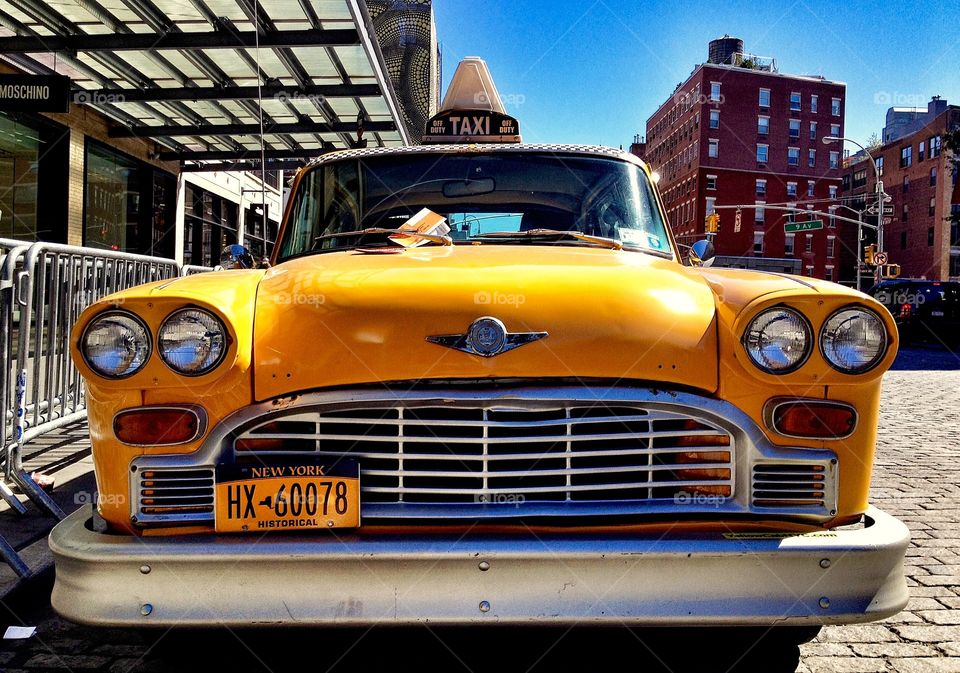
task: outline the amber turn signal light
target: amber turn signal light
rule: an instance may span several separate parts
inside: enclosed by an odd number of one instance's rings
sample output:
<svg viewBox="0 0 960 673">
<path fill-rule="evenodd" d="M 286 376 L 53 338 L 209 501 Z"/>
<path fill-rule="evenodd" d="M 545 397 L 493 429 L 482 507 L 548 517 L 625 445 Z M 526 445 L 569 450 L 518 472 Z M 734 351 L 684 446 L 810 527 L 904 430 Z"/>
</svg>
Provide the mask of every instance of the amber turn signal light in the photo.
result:
<svg viewBox="0 0 960 673">
<path fill-rule="evenodd" d="M 122 443 L 140 446 L 160 446 L 182 444 L 192 441 L 202 434 L 204 427 L 204 414 L 196 407 L 144 407 L 122 411 L 115 416 L 113 425 L 115 435 Z"/>
<path fill-rule="evenodd" d="M 776 404 L 772 414 L 772 429 L 783 435 L 808 438 L 835 439 L 847 437 L 854 431 L 857 420 L 856 412 L 851 406 L 815 400 L 798 400 Z"/>
</svg>

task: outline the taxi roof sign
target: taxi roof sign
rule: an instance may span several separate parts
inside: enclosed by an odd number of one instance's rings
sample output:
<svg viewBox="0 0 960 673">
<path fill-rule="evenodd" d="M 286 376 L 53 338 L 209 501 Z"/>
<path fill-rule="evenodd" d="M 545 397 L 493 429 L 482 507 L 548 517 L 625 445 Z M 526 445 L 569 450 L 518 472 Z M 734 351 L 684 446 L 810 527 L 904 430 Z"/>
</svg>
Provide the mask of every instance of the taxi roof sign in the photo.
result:
<svg viewBox="0 0 960 673">
<path fill-rule="evenodd" d="M 423 143 L 521 143 L 518 120 L 505 113 L 502 101 L 485 62 L 480 57 L 466 57 L 459 64 L 443 101 L 440 111 L 428 121 L 423 138 Z"/>
</svg>

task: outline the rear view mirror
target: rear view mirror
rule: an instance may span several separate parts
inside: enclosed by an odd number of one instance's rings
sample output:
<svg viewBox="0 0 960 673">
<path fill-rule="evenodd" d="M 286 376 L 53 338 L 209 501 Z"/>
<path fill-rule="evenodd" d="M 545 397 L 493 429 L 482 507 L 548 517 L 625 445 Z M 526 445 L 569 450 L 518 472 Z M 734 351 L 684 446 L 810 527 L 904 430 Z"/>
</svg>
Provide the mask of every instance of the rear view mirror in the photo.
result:
<svg viewBox="0 0 960 673">
<path fill-rule="evenodd" d="M 708 240 L 704 239 L 698 241 L 692 245 L 688 254 L 688 260 L 691 266 L 697 266 L 708 267 L 712 265 L 715 257 L 715 249 L 713 243 Z"/>
<path fill-rule="evenodd" d="M 479 179 L 455 180 L 444 182 L 442 190 L 443 195 L 448 198 L 453 198 L 482 195 L 494 192 L 496 188 L 496 184 L 494 178 L 477 178 Z"/>
</svg>

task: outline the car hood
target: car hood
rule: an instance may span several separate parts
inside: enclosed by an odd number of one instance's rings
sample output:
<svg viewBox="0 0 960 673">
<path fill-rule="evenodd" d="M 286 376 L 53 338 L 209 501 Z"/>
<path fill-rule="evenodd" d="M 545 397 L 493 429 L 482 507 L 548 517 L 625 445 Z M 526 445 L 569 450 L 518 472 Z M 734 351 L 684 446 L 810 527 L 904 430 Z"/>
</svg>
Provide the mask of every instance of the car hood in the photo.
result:
<svg viewBox="0 0 960 673">
<path fill-rule="evenodd" d="M 254 339 L 255 397 L 260 400 L 323 387 L 448 379 L 543 378 L 641 380 L 715 391 L 718 377 L 715 294 L 699 273 L 670 260 L 635 252 L 567 246 L 479 245 L 447 247 L 423 247 L 392 254 L 353 251 L 318 254 L 290 260 L 268 271 L 258 288 Z M 463 334 L 476 319 L 488 316 L 499 319 L 509 332 L 547 332 L 547 336 L 491 358 L 470 354 L 427 341 L 429 336 Z"/>
</svg>

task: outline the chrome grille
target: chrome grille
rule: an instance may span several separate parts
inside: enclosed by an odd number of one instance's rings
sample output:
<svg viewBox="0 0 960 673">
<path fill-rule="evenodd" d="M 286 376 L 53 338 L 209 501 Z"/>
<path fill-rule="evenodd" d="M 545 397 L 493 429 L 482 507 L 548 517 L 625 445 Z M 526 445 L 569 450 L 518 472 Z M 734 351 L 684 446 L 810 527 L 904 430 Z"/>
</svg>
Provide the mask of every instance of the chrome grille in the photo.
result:
<svg viewBox="0 0 960 673">
<path fill-rule="evenodd" d="M 684 493 L 732 496 L 734 485 L 734 436 L 723 428 L 692 414 L 631 405 L 608 406 L 583 402 L 513 407 L 492 401 L 473 405 L 364 407 L 301 411 L 265 420 L 235 436 L 233 447 L 237 461 L 282 462 L 285 457 L 311 455 L 326 459 L 347 456 L 360 460 L 363 504 L 462 504 L 562 502 L 671 502 Z"/>
<path fill-rule="evenodd" d="M 828 480 L 828 473 L 825 465 L 805 463 L 762 463 L 754 465 L 753 472 L 752 497 L 754 506 L 779 508 L 790 507 L 809 507 L 824 508 L 827 503 L 828 492 L 832 487 L 832 480 Z"/>
<path fill-rule="evenodd" d="M 138 507 L 136 514 L 138 522 L 183 521 L 212 520 L 214 507 L 214 470 L 210 468 L 197 468 L 195 469 L 150 469 L 140 470 L 134 474 L 134 484 Z"/>
</svg>

